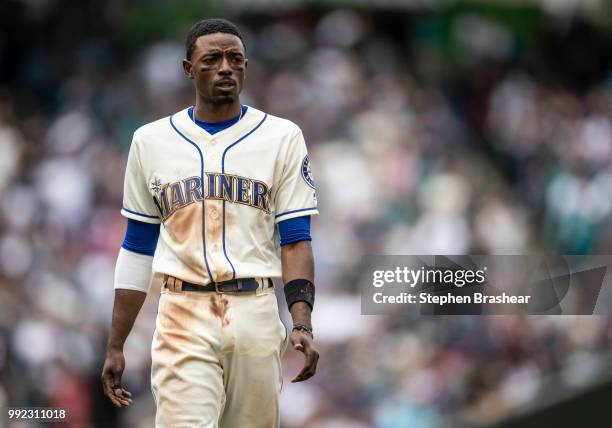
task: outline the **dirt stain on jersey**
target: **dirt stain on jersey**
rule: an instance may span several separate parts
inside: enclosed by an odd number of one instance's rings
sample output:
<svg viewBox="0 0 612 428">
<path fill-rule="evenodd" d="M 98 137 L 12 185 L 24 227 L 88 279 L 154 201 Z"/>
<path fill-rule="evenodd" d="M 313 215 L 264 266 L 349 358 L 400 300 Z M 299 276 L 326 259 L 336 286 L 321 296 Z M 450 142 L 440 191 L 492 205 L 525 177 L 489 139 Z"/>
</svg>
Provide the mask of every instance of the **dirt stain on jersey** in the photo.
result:
<svg viewBox="0 0 612 428">
<path fill-rule="evenodd" d="M 219 282 L 231 280 L 233 277 L 233 272 L 230 270 L 226 270 L 222 272 L 219 272 L 217 279 Z"/>
<path fill-rule="evenodd" d="M 191 282 L 197 282 L 207 275 L 205 267 L 202 261 L 202 209 L 201 204 L 196 203 L 187 206 L 177 211 L 165 221 L 164 226 L 172 241 L 177 251 L 182 255 L 181 260 L 185 266 L 184 272 L 180 273 L 182 279 Z"/>
<path fill-rule="evenodd" d="M 189 282 L 198 283 L 204 278 L 209 276 L 205 265 L 202 261 L 202 204 L 194 203 L 176 211 L 165 221 L 164 225 L 176 248 L 182 255 L 181 259 L 185 266 L 184 271 L 180 273 L 182 279 Z M 222 201 L 212 200 L 206 200 L 204 208 L 205 238 L 208 267 L 212 272 L 216 281 L 225 281 L 233 278 L 233 268 L 225 258 L 223 246 L 223 229 L 224 217 Z M 230 213 L 226 205 L 225 216 L 225 229 L 235 226 L 234 215 Z"/>
<path fill-rule="evenodd" d="M 225 218 L 226 228 L 234 225 L 234 216 L 230 211 L 226 205 Z"/>
<path fill-rule="evenodd" d="M 165 226 L 172 239 L 178 244 L 190 245 L 192 242 L 195 243 L 201 240 L 201 206 L 198 204 L 192 204 L 178 210 L 170 217 L 165 221 Z"/>
<path fill-rule="evenodd" d="M 222 328 L 223 328 L 230 324 L 231 321 L 227 314 L 229 306 L 229 302 L 226 298 L 221 296 L 217 300 L 217 296 L 213 295 L 210 298 L 210 302 L 209 307 L 212 314 L 216 317 L 220 319 Z"/>
</svg>

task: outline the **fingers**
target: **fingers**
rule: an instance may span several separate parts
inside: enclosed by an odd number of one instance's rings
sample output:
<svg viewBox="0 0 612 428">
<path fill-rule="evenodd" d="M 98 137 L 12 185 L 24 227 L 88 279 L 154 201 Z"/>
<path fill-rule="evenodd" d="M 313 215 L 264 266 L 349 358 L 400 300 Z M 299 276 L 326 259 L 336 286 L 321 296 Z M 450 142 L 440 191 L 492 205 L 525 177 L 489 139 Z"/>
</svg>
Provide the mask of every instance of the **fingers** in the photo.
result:
<svg viewBox="0 0 612 428">
<path fill-rule="evenodd" d="M 102 377 L 103 389 L 105 394 L 111 401 L 115 406 L 120 407 L 129 406 L 133 403 L 132 394 L 128 391 L 121 387 L 121 385 L 114 380 L 117 378 L 109 373 L 105 372 Z"/>
<path fill-rule="evenodd" d="M 305 354 L 305 363 L 303 368 L 291 381 L 292 383 L 299 382 L 306 380 L 310 378 L 316 373 L 316 369 L 319 357 L 318 353 L 307 340 L 304 347 L 304 343 L 296 343 L 293 347 L 297 350 L 299 350 Z"/>
<path fill-rule="evenodd" d="M 111 401 L 115 406 L 120 407 L 125 407 L 129 406 L 133 403 L 133 399 L 131 397 L 131 393 L 130 393 L 124 389 L 119 387 L 105 386 L 105 394 Z"/>
<path fill-rule="evenodd" d="M 123 406 L 127 406 L 131 405 L 133 401 L 131 397 L 131 393 L 130 393 L 126 390 L 120 387 L 115 387 L 114 391 L 115 397 Z"/>
<path fill-rule="evenodd" d="M 118 407 L 123 407 L 123 398 L 116 396 L 111 378 L 111 377 L 107 375 L 103 375 L 102 382 L 105 395 L 109 398 L 114 405 Z"/>
<path fill-rule="evenodd" d="M 306 339 L 304 339 L 304 333 L 296 331 L 293 331 L 290 337 L 290 342 L 295 350 L 302 352 L 304 352 L 305 347 L 303 342 L 305 340 L 309 341 L 313 340 L 309 337 Z"/>
</svg>

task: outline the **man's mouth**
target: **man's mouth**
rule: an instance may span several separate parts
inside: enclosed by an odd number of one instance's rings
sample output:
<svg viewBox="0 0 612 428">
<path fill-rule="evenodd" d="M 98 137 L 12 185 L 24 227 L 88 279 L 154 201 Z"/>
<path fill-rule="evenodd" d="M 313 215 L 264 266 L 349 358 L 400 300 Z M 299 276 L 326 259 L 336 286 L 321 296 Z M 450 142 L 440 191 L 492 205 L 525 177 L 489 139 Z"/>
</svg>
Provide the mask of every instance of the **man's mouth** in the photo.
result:
<svg viewBox="0 0 612 428">
<path fill-rule="evenodd" d="M 229 80 L 225 80 L 216 83 L 215 86 L 224 89 L 228 89 L 233 88 L 236 86 L 236 82 L 234 81 Z"/>
</svg>

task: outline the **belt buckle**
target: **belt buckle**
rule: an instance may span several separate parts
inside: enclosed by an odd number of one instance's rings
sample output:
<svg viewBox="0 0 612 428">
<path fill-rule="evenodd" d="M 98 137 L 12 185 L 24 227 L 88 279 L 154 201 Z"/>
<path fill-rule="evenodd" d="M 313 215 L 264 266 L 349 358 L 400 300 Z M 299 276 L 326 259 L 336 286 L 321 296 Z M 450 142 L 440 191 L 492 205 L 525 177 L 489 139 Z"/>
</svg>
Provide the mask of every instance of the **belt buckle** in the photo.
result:
<svg viewBox="0 0 612 428">
<path fill-rule="evenodd" d="M 219 287 L 221 283 L 217 282 L 214 282 L 215 289 L 217 293 L 222 294 L 225 292 L 223 291 L 219 288 Z"/>
<path fill-rule="evenodd" d="M 214 282 L 216 292 L 222 294 L 232 294 L 240 292 L 242 288 L 242 284 L 241 284 L 240 280 L 236 280 L 231 283 L 231 289 L 227 289 L 222 285 L 223 283 L 218 282 Z"/>
</svg>

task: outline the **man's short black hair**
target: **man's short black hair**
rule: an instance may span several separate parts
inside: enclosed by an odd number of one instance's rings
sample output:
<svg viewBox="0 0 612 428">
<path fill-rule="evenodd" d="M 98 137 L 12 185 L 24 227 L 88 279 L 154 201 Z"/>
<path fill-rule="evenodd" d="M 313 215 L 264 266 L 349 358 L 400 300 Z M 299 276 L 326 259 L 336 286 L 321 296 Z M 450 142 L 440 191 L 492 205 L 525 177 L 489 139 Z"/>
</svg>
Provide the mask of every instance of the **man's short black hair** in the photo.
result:
<svg viewBox="0 0 612 428">
<path fill-rule="evenodd" d="M 246 51 L 246 46 L 241 33 L 237 26 L 228 20 L 215 18 L 211 18 L 209 19 L 205 19 L 198 22 L 192 26 L 188 33 L 185 44 L 186 48 L 186 58 L 190 61 L 195 46 L 196 40 L 201 36 L 217 33 L 225 33 L 232 34 L 238 37 L 241 41 Z"/>
</svg>

